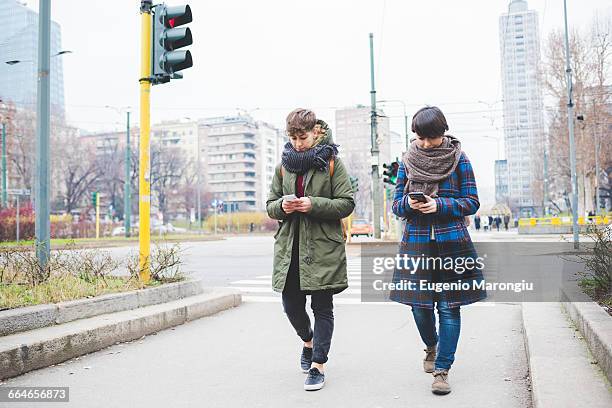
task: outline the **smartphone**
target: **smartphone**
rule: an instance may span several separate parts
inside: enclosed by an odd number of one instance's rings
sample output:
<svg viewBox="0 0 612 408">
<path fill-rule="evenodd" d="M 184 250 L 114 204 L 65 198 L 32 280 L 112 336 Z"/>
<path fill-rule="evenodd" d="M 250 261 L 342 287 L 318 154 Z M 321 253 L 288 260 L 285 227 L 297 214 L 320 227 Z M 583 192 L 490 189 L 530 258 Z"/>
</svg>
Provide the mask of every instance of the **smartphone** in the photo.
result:
<svg viewBox="0 0 612 408">
<path fill-rule="evenodd" d="M 290 195 L 285 195 L 282 197 L 283 201 L 285 201 L 289 202 L 297 199 L 296 195 L 294 194 L 288 194 Z"/>
<path fill-rule="evenodd" d="M 422 203 L 426 203 L 427 201 L 427 200 L 423 192 L 409 192 L 408 194 L 411 199 L 418 201 Z"/>
</svg>

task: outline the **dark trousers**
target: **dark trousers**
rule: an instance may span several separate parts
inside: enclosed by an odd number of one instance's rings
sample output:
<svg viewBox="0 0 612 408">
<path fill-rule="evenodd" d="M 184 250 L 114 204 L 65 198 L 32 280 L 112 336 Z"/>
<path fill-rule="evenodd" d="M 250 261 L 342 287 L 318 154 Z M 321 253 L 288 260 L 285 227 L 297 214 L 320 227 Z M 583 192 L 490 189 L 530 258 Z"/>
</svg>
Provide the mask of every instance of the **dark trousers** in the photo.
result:
<svg viewBox="0 0 612 408">
<path fill-rule="evenodd" d="M 298 257 L 292 257 L 284 289 L 282 293 L 282 301 L 284 310 L 289 320 L 299 337 L 305 342 L 313 340 L 313 362 L 323 364 L 327 362 L 334 326 L 333 303 L 333 292 L 330 290 L 325 290 L 313 291 L 308 293 L 300 290 Z M 311 329 L 311 323 L 305 307 L 307 294 L 311 294 L 311 306 L 314 316 L 314 330 Z"/>
</svg>

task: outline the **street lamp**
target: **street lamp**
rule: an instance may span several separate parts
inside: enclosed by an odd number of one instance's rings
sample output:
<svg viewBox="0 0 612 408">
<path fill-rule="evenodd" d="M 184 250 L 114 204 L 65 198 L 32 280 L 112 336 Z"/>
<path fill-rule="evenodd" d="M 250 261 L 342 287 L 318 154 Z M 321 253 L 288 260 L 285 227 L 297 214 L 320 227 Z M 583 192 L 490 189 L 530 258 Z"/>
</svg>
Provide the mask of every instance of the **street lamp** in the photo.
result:
<svg viewBox="0 0 612 408">
<path fill-rule="evenodd" d="M 51 47 L 50 41 L 51 35 L 51 1 L 41 1 L 39 7 L 38 30 L 37 89 L 37 103 L 36 129 L 37 141 L 36 145 L 35 210 L 36 217 L 35 226 L 35 240 L 36 254 L 39 268 L 46 270 L 50 256 L 50 222 L 49 199 L 49 180 L 50 176 L 49 159 L 50 129 L 50 58 L 70 53 L 72 51 L 64 50 L 52 55 L 50 51 Z M 24 62 L 35 62 L 26 60 L 13 60 L 4 62 L 9 65 L 14 65 Z"/>
<path fill-rule="evenodd" d="M 130 121 L 131 107 L 128 106 L 124 107 L 115 107 L 107 105 L 104 107 L 106 108 L 114 110 L 119 114 L 126 112 L 127 116 L 126 129 L 126 139 L 125 162 L 124 198 L 124 221 L 125 237 L 129 238 L 131 234 L 131 180 L 130 176 L 131 162 L 131 153 L 130 130 Z"/>
<path fill-rule="evenodd" d="M 501 156 L 500 151 L 501 151 L 500 146 L 501 139 L 502 138 L 493 136 L 485 135 L 480 135 L 477 137 L 481 137 L 491 139 L 496 141 L 497 147 L 497 159 L 500 160 L 501 160 Z"/>
<path fill-rule="evenodd" d="M 2 124 L 2 183 L 3 187 L 2 192 L 2 203 L 5 207 L 7 205 L 8 199 L 6 194 L 7 186 L 6 148 L 6 126 L 4 122 Z M 11 60 L 3 62 L 8 65 L 14 65 L 19 64 L 23 62 L 35 62 L 32 60 Z M 68 50 L 64 50 L 49 56 L 49 58 L 72 53 L 72 51 Z M 44 70 L 39 62 L 39 72 Z M 48 157 L 43 164 L 42 162 L 41 165 L 45 165 L 45 162 L 48 167 Z M 40 161 L 41 157 L 37 157 L 37 163 L 41 162 Z M 42 24 L 46 22 L 42 21 L 39 23 Z M 42 50 L 45 54 L 47 50 Z M 3 108 L 4 106 L 4 102 L 2 102 Z M 40 37 L 39 40 L 40 43 Z M 44 105 L 43 108 L 44 111 Z"/>
<path fill-rule="evenodd" d="M 409 146 L 408 122 L 406 105 L 404 101 L 400 100 L 379 100 L 381 101 L 377 101 L 382 104 L 387 103 L 401 103 L 403 107 L 404 125 L 405 135 L 406 151 L 408 150 Z"/>
<path fill-rule="evenodd" d="M 9 65 L 13 65 L 25 62 L 35 62 L 32 60 L 12 60 L 8 61 L 5 61 L 5 63 Z M 50 56 L 51 57 L 56 57 L 58 56 L 68 54 L 73 52 L 69 50 L 64 50 Z"/>
</svg>

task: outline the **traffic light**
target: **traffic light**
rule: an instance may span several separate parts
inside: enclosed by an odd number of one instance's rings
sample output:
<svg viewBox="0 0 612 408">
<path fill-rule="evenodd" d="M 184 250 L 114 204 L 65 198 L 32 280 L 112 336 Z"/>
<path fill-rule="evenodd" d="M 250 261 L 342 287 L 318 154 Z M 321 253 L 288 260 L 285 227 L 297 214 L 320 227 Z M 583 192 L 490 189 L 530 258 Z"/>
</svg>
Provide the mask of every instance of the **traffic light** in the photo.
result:
<svg viewBox="0 0 612 408">
<path fill-rule="evenodd" d="M 353 193 L 355 193 L 358 191 L 359 191 L 358 181 L 359 181 L 358 177 L 352 176 L 350 176 L 350 181 Z"/>
<path fill-rule="evenodd" d="M 393 163 L 387 164 L 388 163 L 383 164 L 383 168 L 386 170 L 382 173 L 385 177 L 383 180 L 383 182 L 388 184 L 395 185 L 397 181 L 397 176 L 399 168 L 399 162 L 397 161 L 391 162 Z"/>
<path fill-rule="evenodd" d="M 92 192 L 91 194 L 93 207 L 97 206 L 98 194 L 97 192 Z"/>
<path fill-rule="evenodd" d="M 193 66 L 193 62 L 191 54 L 189 50 L 183 50 L 177 51 L 177 49 L 193 44 L 191 30 L 187 27 L 178 27 L 192 22 L 192 15 L 190 5 L 174 6 L 169 6 L 162 4 L 155 7 L 152 30 L 153 34 L 152 55 L 152 70 L 153 84 L 160 84 L 168 82 L 172 79 L 177 79 L 182 78 L 182 74 L 177 74 L 176 72 Z"/>
</svg>

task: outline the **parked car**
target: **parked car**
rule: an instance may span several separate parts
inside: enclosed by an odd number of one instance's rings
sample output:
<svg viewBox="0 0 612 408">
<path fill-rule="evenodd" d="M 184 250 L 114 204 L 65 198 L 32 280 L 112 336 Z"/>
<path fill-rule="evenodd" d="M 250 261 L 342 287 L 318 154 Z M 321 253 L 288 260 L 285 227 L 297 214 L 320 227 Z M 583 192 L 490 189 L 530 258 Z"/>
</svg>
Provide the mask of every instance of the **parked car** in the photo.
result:
<svg viewBox="0 0 612 408">
<path fill-rule="evenodd" d="M 373 231 L 374 231 L 373 227 L 369 221 L 365 219 L 356 219 L 352 221 L 351 226 L 350 232 L 351 236 L 357 236 L 362 235 L 369 236 L 373 236 Z"/>
<path fill-rule="evenodd" d="M 166 225 L 166 229 L 168 233 L 185 233 L 187 232 L 187 228 L 175 227 L 173 224 L 169 223 L 167 224 Z"/>
<path fill-rule="evenodd" d="M 112 230 L 111 235 L 112 236 L 114 237 L 119 236 L 124 236 L 125 234 L 125 227 L 121 226 L 120 227 L 116 227 Z"/>
</svg>

